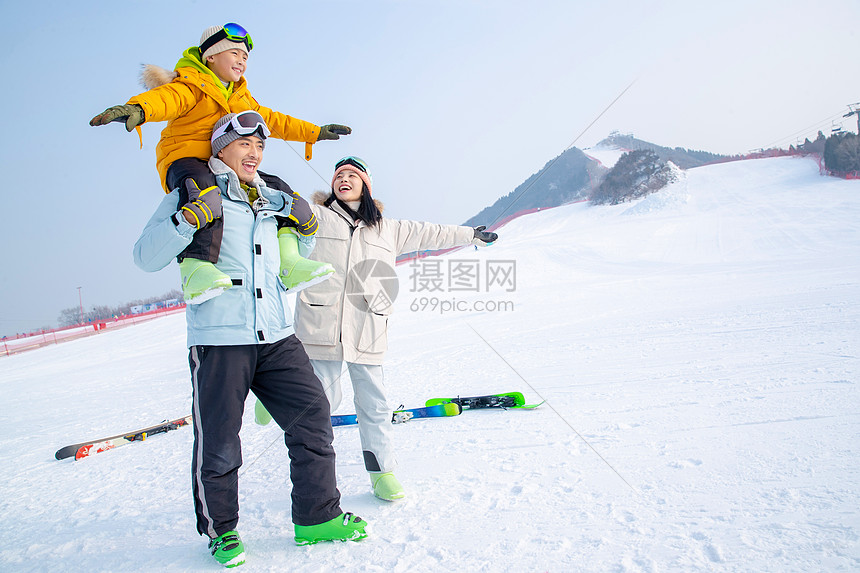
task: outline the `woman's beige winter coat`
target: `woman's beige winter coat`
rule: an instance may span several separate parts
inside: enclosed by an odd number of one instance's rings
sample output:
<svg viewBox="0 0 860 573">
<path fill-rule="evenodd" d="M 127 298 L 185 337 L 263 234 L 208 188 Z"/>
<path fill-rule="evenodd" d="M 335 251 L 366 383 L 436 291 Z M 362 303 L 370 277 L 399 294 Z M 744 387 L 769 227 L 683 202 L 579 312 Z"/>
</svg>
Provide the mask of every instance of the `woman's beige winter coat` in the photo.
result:
<svg viewBox="0 0 860 573">
<path fill-rule="evenodd" d="M 296 304 L 295 330 L 311 359 L 344 361 L 363 364 L 382 364 L 387 345 L 388 321 L 392 308 L 387 296 L 395 291 L 391 288 L 397 255 L 415 251 L 441 249 L 471 244 L 475 231 L 469 227 L 383 218 L 375 227 L 367 227 L 364 222 L 356 223 L 336 201 L 327 207 L 322 204 L 327 195 L 319 192 L 313 196 L 312 208 L 319 221 L 315 249 L 309 258 L 333 264 L 335 271 L 334 277 L 298 293 Z"/>
</svg>

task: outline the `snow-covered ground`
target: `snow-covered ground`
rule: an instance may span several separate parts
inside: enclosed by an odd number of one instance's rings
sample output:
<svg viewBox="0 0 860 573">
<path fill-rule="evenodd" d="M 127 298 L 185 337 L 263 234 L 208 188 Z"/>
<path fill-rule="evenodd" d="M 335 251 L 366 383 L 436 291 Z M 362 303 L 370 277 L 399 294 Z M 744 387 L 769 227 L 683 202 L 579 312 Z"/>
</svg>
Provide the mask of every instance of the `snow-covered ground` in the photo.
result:
<svg viewBox="0 0 860 573">
<path fill-rule="evenodd" d="M 364 542 L 297 547 L 292 542 L 287 456 L 278 428 L 255 426 L 250 399 L 244 424 L 240 530 L 248 550 L 244 571 L 538 571 L 860 571 L 860 401 L 857 364 L 860 347 L 860 183 L 821 177 L 813 160 L 781 158 L 721 164 L 690 170 L 684 180 L 638 202 L 609 207 L 576 204 L 523 217 L 503 227 L 498 245 L 476 252 L 464 249 L 443 258 L 442 275 L 451 270 L 447 261 L 503 268 L 515 261 L 516 289 L 495 285 L 483 292 L 413 290 L 433 273 L 427 264 L 400 267 L 401 288 L 394 313 L 386 378 L 392 405 L 418 406 L 431 397 L 519 390 L 545 405 L 533 411 L 469 410 L 456 418 L 411 421 L 396 427 L 401 477 L 410 497 L 400 503 L 384 503 L 371 496 L 355 427 L 335 428 L 341 505 L 372 522 L 373 534 Z M 191 411 L 183 316 L 177 316 L 0 359 L 0 389 L 5 397 L 0 427 L 0 510 L 3 514 L 1 571 L 219 571 L 194 529 L 190 490 L 190 429 L 182 429 L 77 462 L 53 460 L 54 450 L 65 444 L 144 426 Z M 348 398 L 340 412 L 353 411 Z"/>
</svg>

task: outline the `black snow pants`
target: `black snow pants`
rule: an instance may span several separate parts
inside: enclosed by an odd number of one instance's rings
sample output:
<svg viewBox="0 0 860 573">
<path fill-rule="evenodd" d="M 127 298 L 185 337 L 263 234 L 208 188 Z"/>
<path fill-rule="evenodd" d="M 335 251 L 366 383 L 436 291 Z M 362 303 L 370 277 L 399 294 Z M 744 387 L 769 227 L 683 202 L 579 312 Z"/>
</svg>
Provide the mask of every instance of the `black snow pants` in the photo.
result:
<svg viewBox="0 0 860 573">
<path fill-rule="evenodd" d="M 284 431 L 284 440 L 289 452 L 293 523 L 300 525 L 317 525 L 340 515 L 340 494 L 336 487 L 335 458 L 329 403 L 299 340 L 292 334 L 284 340 L 269 344 L 230 346 L 192 346 L 189 354 L 193 391 L 193 419 L 194 441 L 192 461 L 193 492 L 198 532 L 213 538 L 235 528 L 238 522 L 238 471 L 242 461 L 239 435 L 245 401 L 250 388 Z"/>
</svg>

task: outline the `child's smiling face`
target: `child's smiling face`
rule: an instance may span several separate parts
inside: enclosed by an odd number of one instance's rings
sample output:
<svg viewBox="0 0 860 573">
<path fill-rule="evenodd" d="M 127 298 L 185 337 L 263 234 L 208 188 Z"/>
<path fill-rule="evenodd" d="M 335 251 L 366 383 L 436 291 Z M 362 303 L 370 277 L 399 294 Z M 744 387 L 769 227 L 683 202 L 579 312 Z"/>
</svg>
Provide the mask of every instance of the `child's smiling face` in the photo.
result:
<svg viewBox="0 0 860 573">
<path fill-rule="evenodd" d="M 223 81 L 230 82 L 238 82 L 244 73 L 247 67 L 248 53 L 241 49 L 237 48 L 206 57 L 206 66 L 213 71 L 217 77 Z"/>
</svg>

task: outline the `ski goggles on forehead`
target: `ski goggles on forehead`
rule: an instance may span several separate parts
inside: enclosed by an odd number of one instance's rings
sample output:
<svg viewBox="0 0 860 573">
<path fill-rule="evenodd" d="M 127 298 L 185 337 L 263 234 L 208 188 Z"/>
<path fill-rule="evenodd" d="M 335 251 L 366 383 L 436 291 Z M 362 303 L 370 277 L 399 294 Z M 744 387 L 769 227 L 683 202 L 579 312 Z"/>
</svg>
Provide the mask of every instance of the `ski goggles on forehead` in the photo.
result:
<svg viewBox="0 0 860 573">
<path fill-rule="evenodd" d="M 251 111 L 245 111 L 237 114 L 228 122 L 213 131 L 211 139 L 213 142 L 220 137 L 232 131 L 234 131 L 242 136 L 249 136 L 253 135 L 259 131 L 262 135 L 264 139 L 270 137 L 270 132 L 263 119 L 257 112 Z"/>
<path fill-rule="evenodd" d="M 364 161 L 360 158 L 353 156 L 348 156 L 338 161 L 335 166 L 335 170 L 336 170 L 345 165 L 349 165 L 353 166 L 357 168 L 364 173 L 369 174 L 369 169 Z"/>
<path fill-rule="evenodd" d="M 218 31 L 200 45 L 199 47 L 201 54 L 206 52 L 212 46 L 223 39 L 227 39 L 233 42 L 245 44 L 249 52 L 253 49 L 253 42 L 249 34 L 241 25 L 234 23 L 227 23 Z"/>
</svg>

